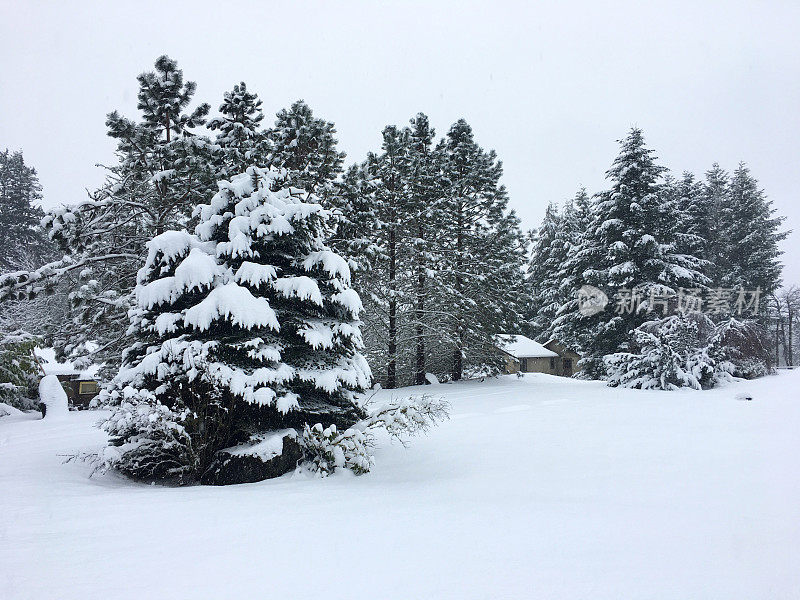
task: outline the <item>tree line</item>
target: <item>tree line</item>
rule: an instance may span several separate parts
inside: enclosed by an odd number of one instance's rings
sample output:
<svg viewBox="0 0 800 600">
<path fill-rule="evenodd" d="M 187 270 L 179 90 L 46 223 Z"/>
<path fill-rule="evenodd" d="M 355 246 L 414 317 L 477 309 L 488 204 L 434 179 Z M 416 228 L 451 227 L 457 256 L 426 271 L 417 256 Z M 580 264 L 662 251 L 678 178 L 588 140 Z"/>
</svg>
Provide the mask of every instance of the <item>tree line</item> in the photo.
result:
<svg viewBox="0 0 800 600">
<path fill-rule="evenodd" d="M 695 299 L 693 310 L 708 313 L 717 321 L 735 316 L 758 323 L 763 332 L 769 322 L 768 300 L 781 286 L 780 242 L 789 234 L 781 228 L 783 222 L 743 162 L 730 174 L 715 163 L 701 181 L 688 171 L 676 178 L 657 162 L 654 151 L 646 146 L 642 130 L 635 128 L 620 143 L 620 152 L 606 174 L 610 188 L 590 197 L 583 188 L 561 208 L 551 203 L 540 227 L 532 235 L 532 248 L 528 274 L 528 296 L 532 300 L 527 318 L 530 335 L 542 340 L 553 337 L 583 355 L 584 375 L 600 378 L 607 376 L 605 356 L 638 348 L 632 332 L 647 322 L 667 315 L 683 297 Z M 587 315 L 582 312 L 575 292 L 585 285 L 600 289 L 612 300 L 605 310 Z M 626 296 L 640 300 L 636 307 L 619 304 Z M 749 311 L 744 316 L 734 309 L 743 302 Z"/>
<path fill-rule="evenodd" d="M 416 115 L 407 127 L 386 126 L 381 149 L 344 171 L 345 154 L 338 150 L 334 124 L 316 116 L 301 99 L 278 113 L 272 127 L 265 127 L 261 100 L 242 82 L 224 95 L 217 117 L 209 119 L 209 104 L 192 105 L 197 84 L 185 80 L 175 61 L 163 55 L 155 62 L 155 70 L 138 75 L 138 121 L 113 112 L 107 116 L 108 135 L 117 140 L 116 163 L 107 167 L 107 182 L 82 202 L 48 211 L 43 220 L 44 230 L 63 256 L 39 268 L 10 272 L 0 278 L 0 291 L 7 300 L 38 298 L 47 305 L 24 313 L 62 356 L 105 364 L 110 373 L 118 367 L 122 351 L 131 344 L 128 315 L 134 304 L 132 294 L 150 239 L 166 231 L 196 225 L 195 208 L 217 192 L 217 184 L 256 165 L 282 172 L 275 186 L 300 189 L 317 199 L 338 224 L 327 243 L 348 258 L 354 274 L 353 284 L 362 297 L 365 352 L 374 368 L 375 379 L 388 387 L 425 382 L 426 373 L 457 380 L 466 374 L 500 368 L 493 335 L 519 329 L 524 301 L 523 270 L 525 243 L 516 215 L 507 208 L 507 192 L 500 182 L 502 166 L 495 153 L 482 150 L 465 120 L 457 121 L 438 143 L 425 114 Z"/>
<path fill-rule="evenodd" d="M 634 347 L 632 331 L 653 317 L 652 294 L 674 295 L 683 290 L 760 290 L 763 299 L 756 319 L 779 339 L 793 338 L 794 304 L 777 301 L 781 269 L 778 244 L 786 235 L 770 203 L 743 163 L 731 175 L 716 164 L 700 180 L 688 172 L 675 179 L 660 165 L 637 128 L 621 141 L 620 153 L 608 171 L 609 189 L 591 196 L 583 189 L 562 207 L 550 204 L 540 227 L 524 236 L 502 183 L 502 164 L 494 152 L 480 148 L 468 123 L 459 119 L 438 140 L 429 119 L 420 112 L 405 125 L 388 125 L 381 133 L 381 148 L 345 169 L 345 153 L 338 151 L 335 124 L 318 117 L 302 99 L 278 112 L 272 126 L 266 126 L 261 99 L 242 82 L 225 93 L 214 118 L 209 104 L 193 105 L 197 84 L 186 80 L 175 61 L 162 55 L 152 71 L 138 75 L 138 121 L 114 112 L 107 116 L 108 135 L 117 141 L 116 163 L 107 167 L 107 181 L 84 201 L 48 211 L 43 220 L 47 243 L 7 244 L 0 284 L 7 329 L 22 328 L 37 332 L 62 355 L 77 361 L 105 363 L 108 373 L 117 371 L 123 350 L 132 344 L 129 319 L 137 277 L 152 238 L 169 230 L 195 227 L 198 219 L 194 209 L 217 193 L 219 181 L 228 180 L 254 165 L 281 172 L 274 185 L 302 190 L 319 202 L 337 223 L 325 243 L 347 259 L 365 310 L 361 314 L 364 349 L 376 380 L 387 387 L 425 383 L 431 376 L 451 380 L 502 369 L 496 334 L 523 331 L 542 342 L 554 337 L 584 356 L 584 376 L 605 376 L 604 356 Z M 20 167 L 22 157 L 5 153 L 4 164 L 14 164 L 25 193 L 15 194 L 16 212 L 4 211 L 7 236 L 20 223 L 24 234 L 12 236 L 22 241 L 36 234 L 38 183 Z M 608 292 L 612 302 L 604 312 L 581 315 L 576 291 L 586 284 Z M 614 294 L 628 289 L 644 298 L 639 310 L 616 312 Z M 769 306 L 781 306 L 777 314 L 793 314 L 773 327 L 768 320 Z M 39 246 L 48 252 L 31 258 L 20 249 Z"/>
</svg>

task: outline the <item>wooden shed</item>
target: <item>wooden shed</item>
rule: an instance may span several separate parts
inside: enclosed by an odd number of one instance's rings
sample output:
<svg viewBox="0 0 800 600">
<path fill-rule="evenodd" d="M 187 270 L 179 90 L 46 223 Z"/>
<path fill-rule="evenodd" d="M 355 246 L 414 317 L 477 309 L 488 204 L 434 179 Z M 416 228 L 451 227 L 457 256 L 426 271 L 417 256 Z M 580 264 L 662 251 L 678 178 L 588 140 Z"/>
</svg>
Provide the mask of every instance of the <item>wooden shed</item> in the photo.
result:
<svg viewBox="0 0 800 600">
<path fill-rule="evenodd" d="M 88 408 L 90 402 L 100 392 L 99 382 L 84 373 L 76 372 L 69 372 L 65 373 L 56 374 L 67 395 L 70 406 L 81 408 Z"/>
<path fill-rule="evenodd" d="M 535 341 L 522 335 L 511 335 L 505 334 L 500 336 L 501 340 L 500 349 L 504 354 L 506 359 L 506 369 L 508 373 L 531 372 L 554 374 L 560 374 L 560 358 L 558 354 Z"/>
<path fill-rule="evenodd" d="M 561 376 L 571 377 L 577 369 L 576 364 L 580 356 L 552 339 L 545 344 L 541 344 L 523 335 L 511 335 L 505 334 L 500 336 L 501 340 L 500 350 L 504 353 L 506 360 L 506 373 L 533 372 L 544 373 Z"/>
<path fill-rule="evenodd" d="M 581 368 L 577 366 L 577 363 L 582 357 L 574 351 L 566 347 L 555 339 L 549 339 L 544 345 L 544 347 L 557 353 L 561 358 L 561 372 L 556 374 L 570 377 Z"/>
</svg>

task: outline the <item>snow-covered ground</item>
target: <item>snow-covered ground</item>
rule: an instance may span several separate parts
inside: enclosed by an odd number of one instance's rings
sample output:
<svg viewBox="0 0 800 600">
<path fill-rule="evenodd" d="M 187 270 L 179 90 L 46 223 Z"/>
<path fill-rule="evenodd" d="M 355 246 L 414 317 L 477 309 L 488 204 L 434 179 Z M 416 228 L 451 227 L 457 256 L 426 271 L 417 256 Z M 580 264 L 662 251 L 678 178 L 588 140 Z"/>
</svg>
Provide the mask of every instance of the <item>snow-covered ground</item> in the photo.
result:
<svg viewBox="0 0 800 600">
<path fill-rule="evenodd" d="M 63 463 L 63 455 L 91 450 L 103 444 L 104 434 L 91 426 L 101 415 L 84 411 L 53 422 L 22 414 L 0 418 L 0 599 L 290 598 L 365 599 L 491 598 L 650 599 L 800 599 L 800 370 L 706 392 L 642 392 L 540 375 L 425 387 L 423 391 L 445 395 L 452 404 L 452 419 L 406 447 L 388 443 L 378 450 L 375 471 L 363 477 L 342 475 L 320 480 L 296 476 L 242 486 L 169 488 L 136 485 L 111 475 L 88 478 L 87 464 Z M 742 393 L 753 395 L 752 402 L 736 398 Z M 421 391 L 410 387 L 394 395 Z"/>
</svg>

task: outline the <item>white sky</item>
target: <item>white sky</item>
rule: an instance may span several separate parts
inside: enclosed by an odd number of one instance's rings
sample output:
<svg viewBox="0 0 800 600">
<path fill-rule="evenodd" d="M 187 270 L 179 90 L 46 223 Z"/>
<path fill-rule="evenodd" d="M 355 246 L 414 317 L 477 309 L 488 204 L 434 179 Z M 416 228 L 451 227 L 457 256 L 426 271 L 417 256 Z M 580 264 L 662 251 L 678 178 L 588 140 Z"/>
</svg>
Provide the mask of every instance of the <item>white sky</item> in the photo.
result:
<svg viewBox="0 0 800 600">
<path fill-rule="evenodd" d="M 115 109 L 135 117 L 136 74 L 151 69 L 156 56 L 167 52 L 198 86 L 197 101 L 208 101 L 215 110 L 224 92 L 242 79 L 263 98 L 267 120 L 298 97 L 306 100 L 317 114 L 336 123 L 341 148 L 348 153 L 348 165 L 379 146 L 381 129 L 388 123 L 403 124 L 418 111 L 426 112 L 440 135 L 459 117 L 466 117 L 483 147 L 496 149 L 505 166 L 504 181 L 525 228 L 537 226 L 548 201 L 568 198 L 583 184 L 591 193 L 602 189 L 604 173 L 617 153 L 616 141 L 633 125 L 639 125 L 664 165 L 677 172 L 687 169 L 701 175 L 715 160 L 731 171 L 744 159 L 794 232 L 785 245 L 785 281 L 800 283 L 800 204 L 797 200 L 797 171 L 800 155 L 800 2 L 536 2 L 476 3 L 412 2 L 134 2 L 94 3 L 0 1 L 0 148 L 23 149 L 26 161 L 38 169 L 47 206 L 76 202 L 101 183 L 104 175 L 94 164 L 112 162 L 114 144 L 105 134 L 105 114 Z"/>
</svg>

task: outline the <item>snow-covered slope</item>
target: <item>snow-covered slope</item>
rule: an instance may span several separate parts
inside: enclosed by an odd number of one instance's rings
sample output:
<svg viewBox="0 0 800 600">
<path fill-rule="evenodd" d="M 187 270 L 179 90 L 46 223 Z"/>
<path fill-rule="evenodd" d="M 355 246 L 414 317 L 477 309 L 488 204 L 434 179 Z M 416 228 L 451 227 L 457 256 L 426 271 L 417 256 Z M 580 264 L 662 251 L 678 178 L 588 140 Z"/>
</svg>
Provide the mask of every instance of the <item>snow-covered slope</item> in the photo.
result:
<svg viewBox="0 0 800 600">
<path fill-rule="evenodd" d="M 455 598 L 764 599 L 800 597 L 797 551 L 800 546 L 800 371 L 708 391 L 642 392 L 540 375 L 425 387 L 424 392 L 445 394 L 452 404 L 452 419 L 406 447 L 388 444 L 378 450 L 375 471 L 361 478 L 344 475 L 321 480 L 294 477 L 233 487 L 162 488 L 136 485 L 110 475 L 88 479 L 86 464 L 62 464 L 64 454 L 93 450 L 104 442 L 104 433 L 91 427 L 99 413 L 78 412 L 52 423 L 23 414 L 0 419 L 0 596 L 4 599 L 280 598 L 377 599 Z M 736 399 L 745 392 L 753 401 Z"/>
</svg>

